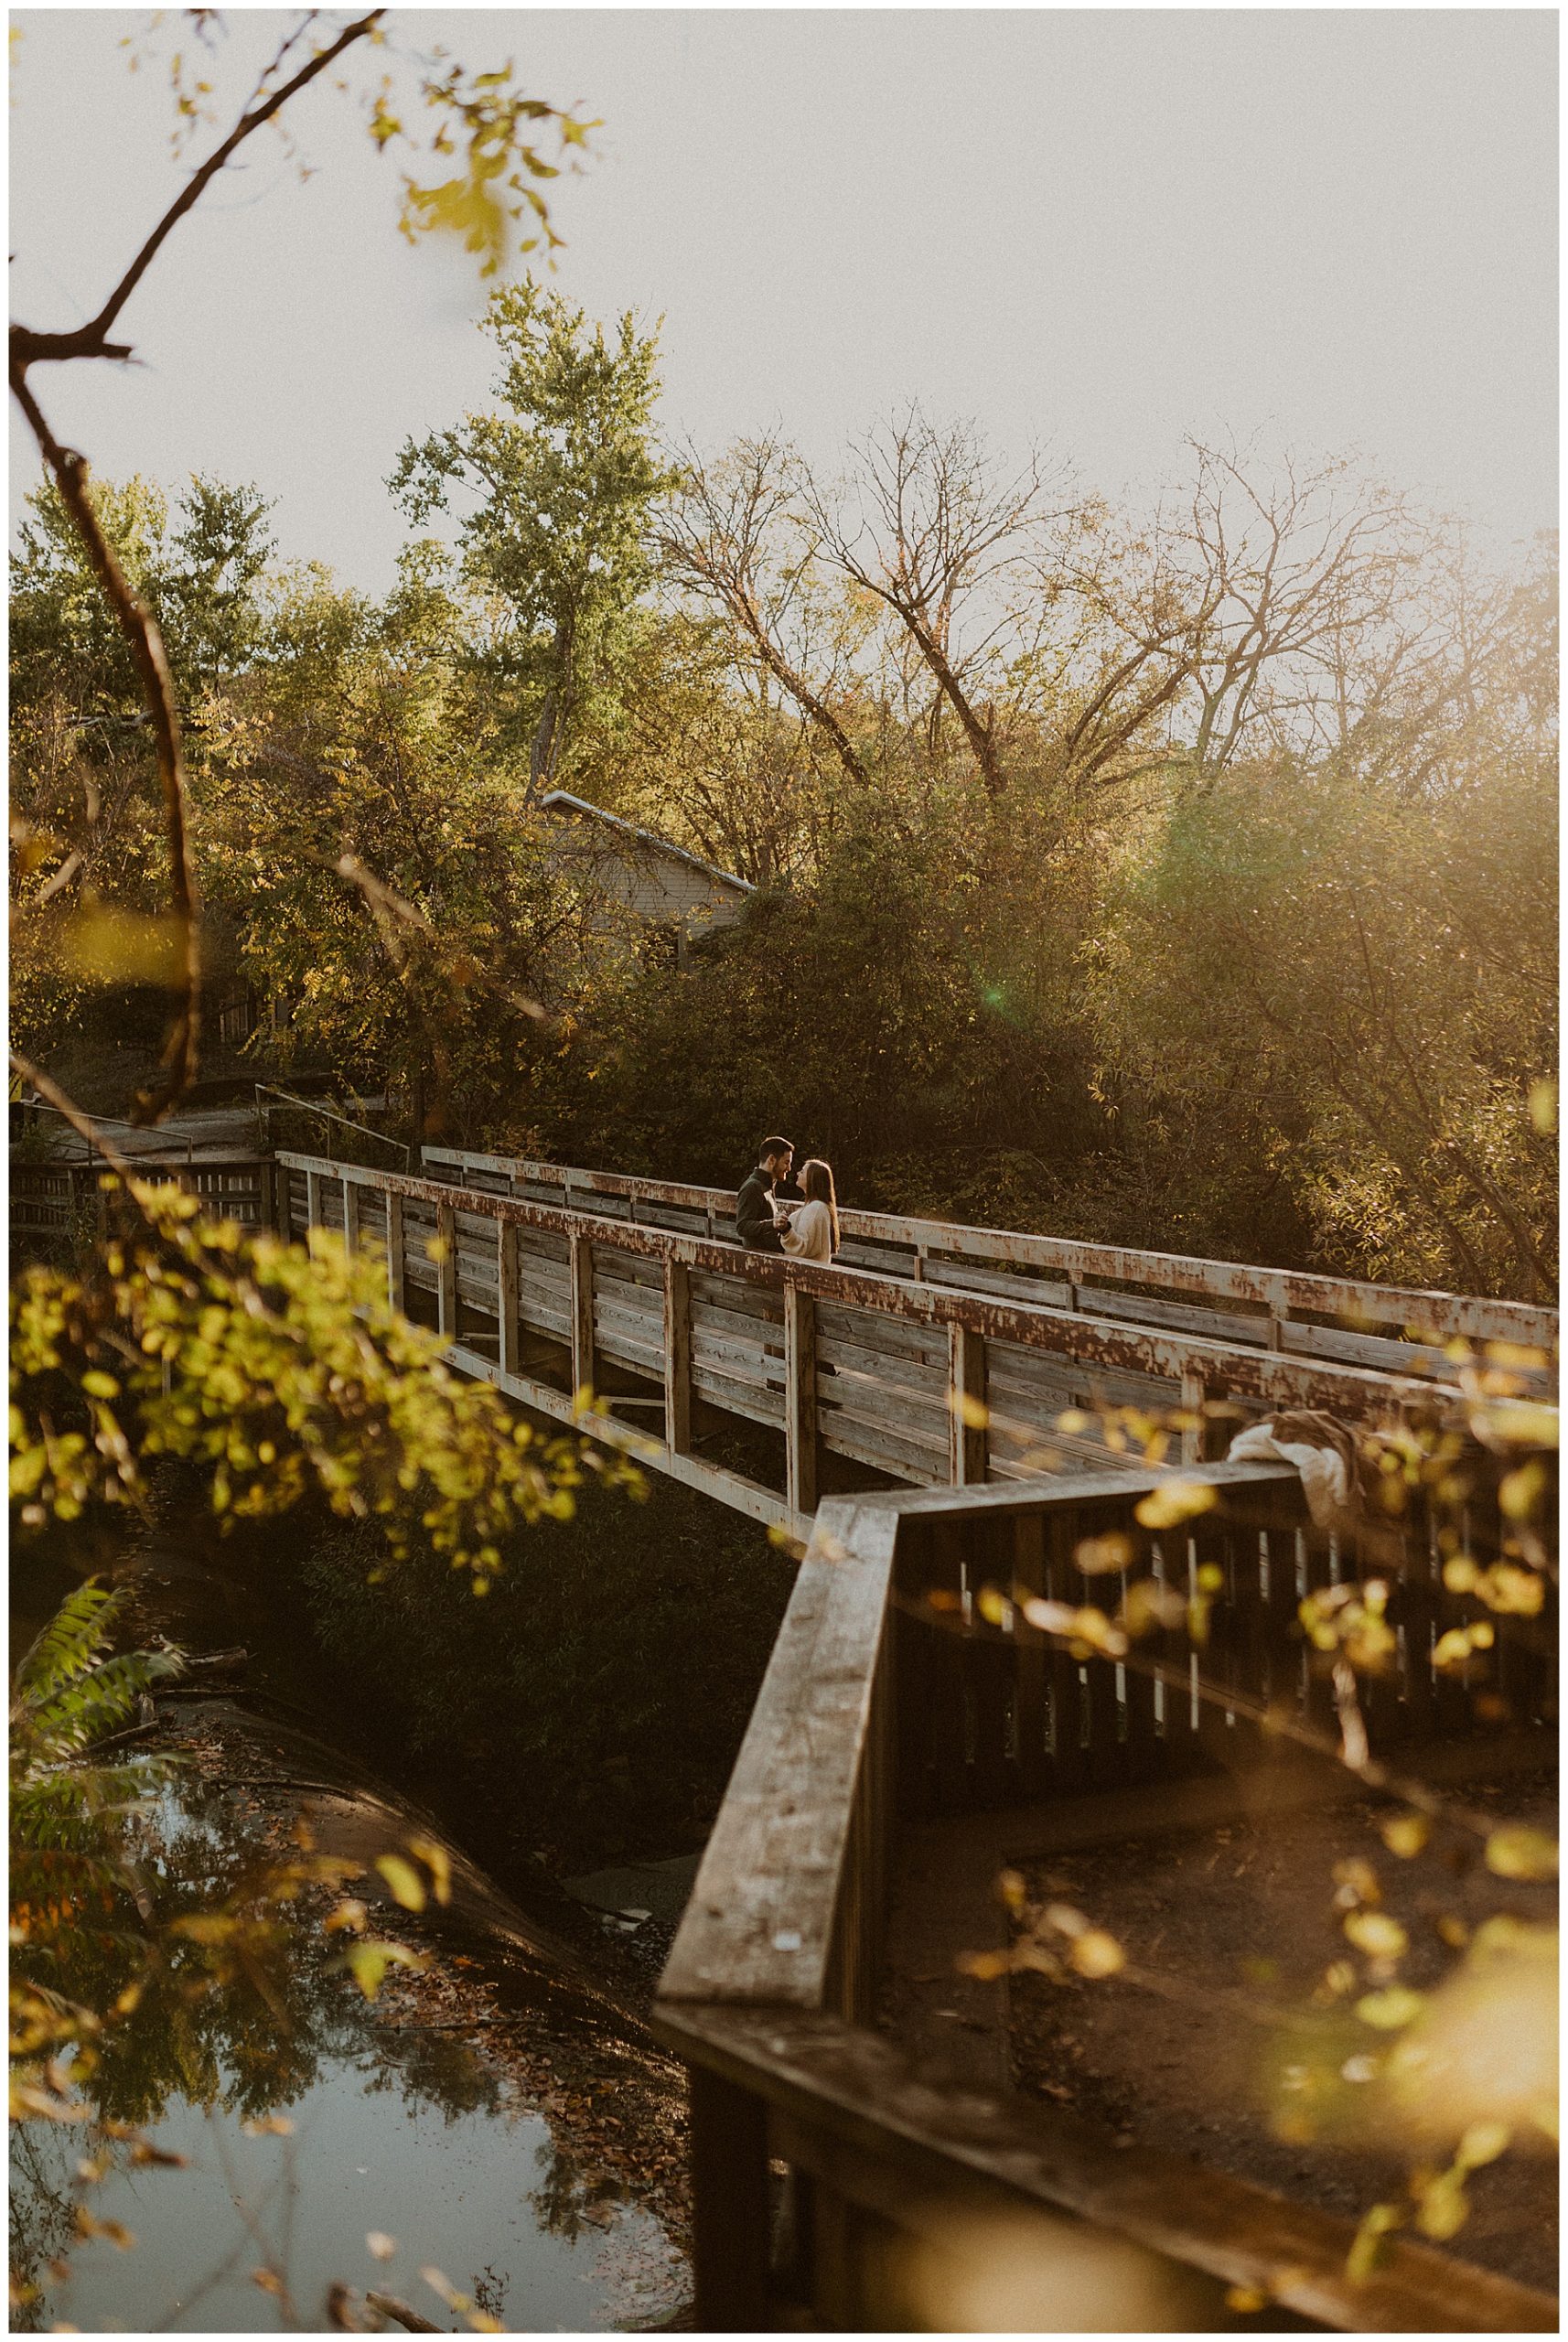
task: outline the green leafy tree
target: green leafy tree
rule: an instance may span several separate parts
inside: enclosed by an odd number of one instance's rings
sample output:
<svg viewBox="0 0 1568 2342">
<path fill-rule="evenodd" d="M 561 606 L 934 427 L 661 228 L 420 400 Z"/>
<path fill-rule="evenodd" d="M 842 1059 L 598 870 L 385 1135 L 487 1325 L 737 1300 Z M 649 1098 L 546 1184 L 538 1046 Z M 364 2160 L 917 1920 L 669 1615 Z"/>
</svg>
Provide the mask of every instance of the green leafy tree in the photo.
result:
<svg viewBox="0 0 1568 2342">
<path fill-rule="evenodd" d="M 467 416 L 459 425 L 406 444 L 389 483 L 417 526 L 435 512 L 456 510 L 464 575 L 496 597 L 500 620 L 478 654 L 488 682 L 504 693 L 518 737 L 529 739 L 529 788 L 536 795 L 554 780 L 575 724 L 599 696 L 614 693 L 628 642 L 630 613 L 651 576 L 650 519 L 676 476 L 657 458 L 652 443 L 653 414 L 659 390 L 657 334 L 642 335 L 628 311 L 611 338 L 560 296 L 530 279 L 493 293 L 483 322 L 502 360 L 494 388 L 499 411 Z"/>
</svg>

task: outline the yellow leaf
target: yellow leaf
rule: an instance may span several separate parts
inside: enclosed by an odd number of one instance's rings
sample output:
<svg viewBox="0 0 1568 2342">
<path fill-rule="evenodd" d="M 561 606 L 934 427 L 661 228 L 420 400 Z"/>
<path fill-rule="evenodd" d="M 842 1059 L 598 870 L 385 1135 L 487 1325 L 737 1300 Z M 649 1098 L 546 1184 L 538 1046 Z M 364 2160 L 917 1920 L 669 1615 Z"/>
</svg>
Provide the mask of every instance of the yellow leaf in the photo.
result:
<svg viewBox="0 0 1568 2342">
<path fill-rule="evenodd" d="M 1539 1458 L 1532 1458 L 1504 1477 L 1498 1486 L 1498 1499 L 1500 1509 L 1507 1518 L 1515 1521 L 1528 1520 L 1547 1487 L 1547 1472 Z"/>
<path fill-rule="evenodd" d="M 1421 2197 L 1416 2214 L 1416 2223 L 1422 2233 L 1435 2241 L 1446 2242 L 1459 2233 L 1468 2217 L 1469 2204 L 1458 2177 L 1454 2173 L 1444 2173 L 1427 2186 Z"/>
<path fill-rule="evenodd" d="M 413 1912 L 424 1911 L 427 1898 L 424 1883 L 412 1864 L 398 1854 L 385 1854 L 376 1858 L 373 1867 L 382 1875 L 397 1903 Z"/>
<path fill-rule="evenodd" d="M 410 1850 L 431 1871 L 433 1891 L 438 1905 L 446 1906 L 450 1899 L 451 1865 L 446 1848 L 438 1842 L 421 1834 L 409 1836 L 405 1842 Z"/>
<path fill-rule="evenodd" d="M 1122 1532 L 1112 1531 L 1105 1534 L 1084 1539 L 1075 1546 L 1074 1563 L 1082 1574 L 1090 1575 L 1121 1572 L 1130 1566 L 1134 1554 L 1132 1541 Z"/>
<path fill-rule="evenodd" d="M 1430 1836 L 1430 1824 L 1426 1817 L 1419 1813 L 1409 1813 L 1393 1818 L 1383 1825 L 1380 1833 L 1384 1843 L 1395 1855 L 1407 1859 L 1418 1854 L 1427 1843 Z"/>
<path fill-rule="evenodd" d="M 1348 1914 L 1343 1924 L 1347 1939 L 1369 1957 L 1393 1959 L 1401 1957 L 1408 1948 L 1408 1937 L 1402 1926 L 1386 1913 L 1370 1910 L 1359 1910 Z"/>
<path fill-rule="evenodd" d="M 1424 1995 L 1403 1986 L 1391 1986 L 1381 1991 L 1368 1994 L 1356 2004 L 1356 2014 L 1365 2023 L 1380 2030 L 1397 2030 L 1412 2022 L 1425 2005 Z"/>
<path fill-rule="evenodd" d="M 342 1965 L 352 1974 L 367 2000 L 375 2000 L 387 1967 L 393 1964 L 417 1970 L 427 1964 L 420 1956 L 401 1944 L 381 1939 L 371 1939 L 351 1945 L 344 1954 Z"/>
<path fill-rule="evenodd" d="M 1102 1978 L 1118 1972 L 1125 1964 L 1125 1955 L 1120 1943 L 1105 1930 L 1091 1928 L 1073 1938 L 1069 1953 L 1069 1964 L 1079 1973 L 1090 1978 Z"/>
<path fill-rule="evenodd" d="M 1155 1488 L 1134 1509 L 1134 1518 L 1145 1528 L 1162 1531 L 1213 1509 L 1219 1500 L 1218 1489 L 1210 1484 L 1176 1479 Z"/>
<path fill-rule="evenodd" d="M 1494 2161 L 1507 2150 L 1511 2139 L 1510 2128 L 1502 2122 L 1483 2121 L 1471 2124 L 1465 2132 L 1455 2154 L 1455 2165 L 1467 2172 Z"/>
<path fill-rule="evenodd" d="M 1508 1825 L 1491 1833 L 1486 1847 L 1486 1864 L 1496 1875 L 1519 1880 L 1547 1880 L 1556 1876 L 1558 1869 L 1558 1849 L 1554 1841 L 1545 1833 L 1524 1825 Z"/>
<path fill-rule="evenodd" d="M 1375 2271 L 1382 2255 L 1384 2238 L 1402 2224 L 1402 2215 L 1398 2206 L 1383 2203 L 1370 2207 L 1360 2222 L 1347 2258 L 1347 2275 L 1354 2284 L 1365 2283 Z"/>
</svg>

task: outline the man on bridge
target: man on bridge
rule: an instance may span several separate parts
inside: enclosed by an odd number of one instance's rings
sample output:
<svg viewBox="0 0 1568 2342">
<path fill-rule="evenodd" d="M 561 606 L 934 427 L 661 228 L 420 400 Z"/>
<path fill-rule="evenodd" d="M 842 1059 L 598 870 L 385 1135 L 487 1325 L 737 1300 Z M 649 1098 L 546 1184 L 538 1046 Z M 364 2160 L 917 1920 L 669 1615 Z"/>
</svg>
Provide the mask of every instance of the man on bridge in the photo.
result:
<svg viewBox="0 0 1568 2342">
<path fill-rule="evenodd" d="M 793 1151 L 792 1141 L 772 1134 L 762 1141 L 757 1164 L 737 1192 L 736 1211 L 736 1230 L 743 1247 L 775 1253 L 782 1253 L 782 1244 L 773 1219 L 775 1199 L 791 1199 L 800 1194 L 790 1179 Z"/>
</svg>

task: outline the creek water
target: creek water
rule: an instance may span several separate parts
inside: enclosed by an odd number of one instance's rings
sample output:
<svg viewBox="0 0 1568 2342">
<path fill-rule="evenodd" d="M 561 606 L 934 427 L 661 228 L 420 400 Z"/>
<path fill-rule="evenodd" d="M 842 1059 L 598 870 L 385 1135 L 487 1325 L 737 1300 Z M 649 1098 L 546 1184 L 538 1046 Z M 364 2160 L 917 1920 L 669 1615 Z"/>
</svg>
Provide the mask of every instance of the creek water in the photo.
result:
<svg viewBox="0 0 1568 2342">
<path fill-rule="evenodd" d="M 596 1961 L 591 1927 L 572 1929 L 546 1888 L 522 1900 L 487 1876 L 430 1809 L 365 1760 L 349 1692 L 315 1660 L 303 1628 L 248 1580 L 194 1521 L 175 1520 L 114 1555 L 114 1574 L 131 1588 L 133 1642 L 160 1629 L 193 1652 L 243 1644 L 251 1655 L 231 1688 L 161 1702 L 153 1745 L 177 1760 L 138 1825 L 137 1864 L 160 1916 L 210 1910 L 266 1867 L 296 1858 L 301 1831 L 319 1853 L 366 1867 L 348 1891 L 368 1901 L 374 1933 L 401 1940 L 423 1965 L 392 1968 L 372 2003 L 343 1971 L 340 1948 L 304 1905 L 259 1973 L 237 1971 L 200 1995 L 156 1994 L 102 2062 L 95 2090 L 104 2113 L 136 2135 L 34 2121 L 13 2127 L 11 2217 L 12 2272 L 38 2290 L 13 2316 L 13 2331 L 324 2331 L 335 2286 L 368 2323 L 367 2290 L 392 2295 L 444 2331 L 469 2331 L 471 2306 L 512 2331 L 643 2329 L 681 2320 L 690 2290 L 681 2233 L 679 2075 L 644 2031 L 625 1970 Z M 412 1917 L 381 1894 L 372 1863 L 413 1835 L 444 1840 L 453 1866 L 451 1901 Z M 58 1558 L 18 1566 L 14 1584 L 13 1646 L 24 1648 L 73 1574 Z"/>
</svg>

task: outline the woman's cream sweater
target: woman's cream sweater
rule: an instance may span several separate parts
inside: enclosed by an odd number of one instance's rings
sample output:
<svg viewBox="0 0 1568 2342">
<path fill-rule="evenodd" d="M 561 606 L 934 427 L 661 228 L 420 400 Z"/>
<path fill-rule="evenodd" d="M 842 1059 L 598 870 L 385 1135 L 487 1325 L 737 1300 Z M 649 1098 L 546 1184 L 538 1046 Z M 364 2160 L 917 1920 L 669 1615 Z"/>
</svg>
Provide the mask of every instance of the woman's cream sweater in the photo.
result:
<svg viewBox="0 0 1568 2342">
<path fill-rule="evenodd" d="M 832 1252 L 832 1225 L 828 1205 L 821 1201 L 810 1201 L 799 1208 L 779 1232 L 784 1252 L 790 1257 L 822 1262 L 831 1262 Z"/>
</svg>

